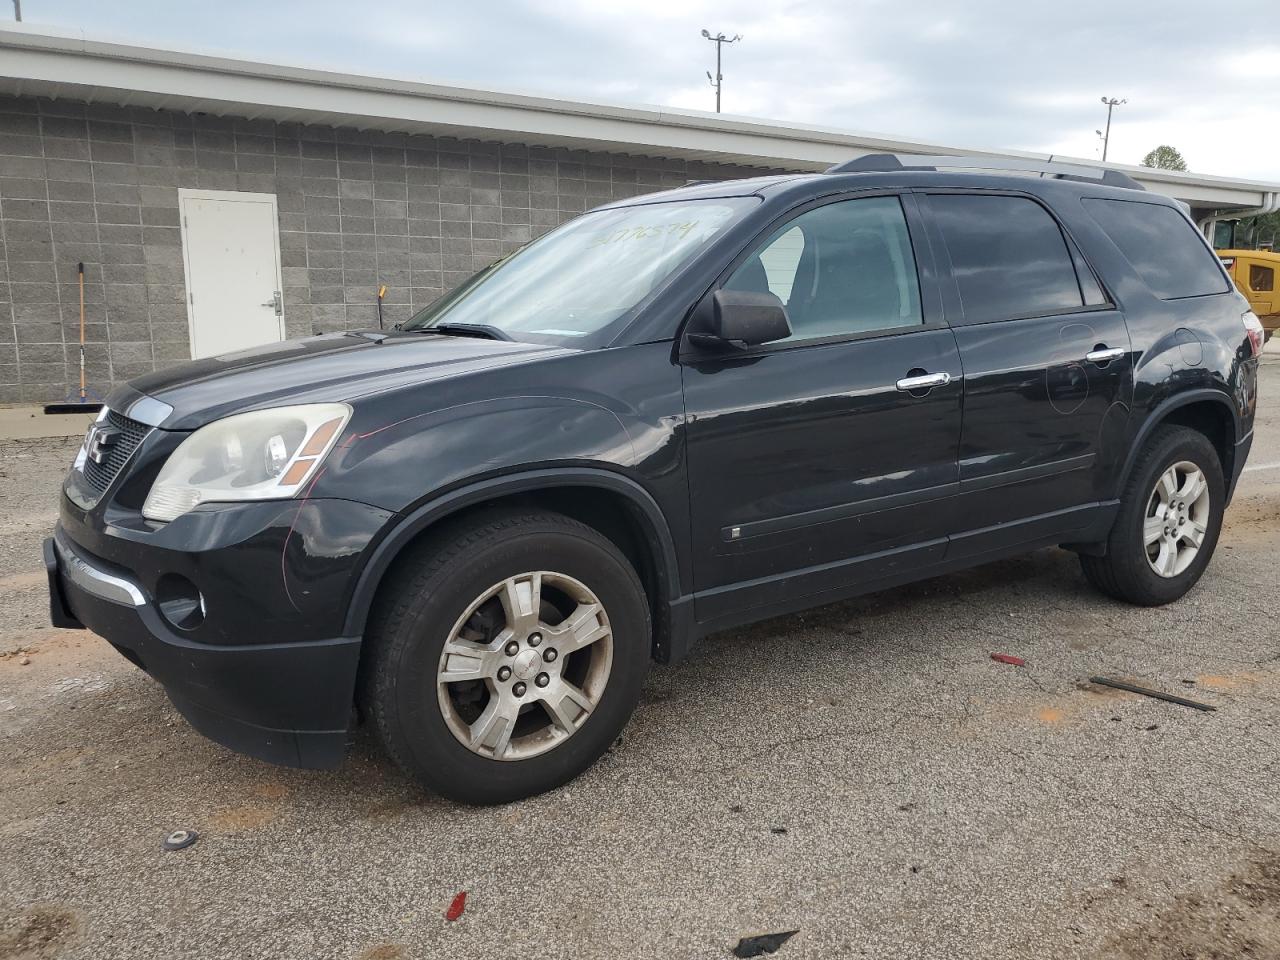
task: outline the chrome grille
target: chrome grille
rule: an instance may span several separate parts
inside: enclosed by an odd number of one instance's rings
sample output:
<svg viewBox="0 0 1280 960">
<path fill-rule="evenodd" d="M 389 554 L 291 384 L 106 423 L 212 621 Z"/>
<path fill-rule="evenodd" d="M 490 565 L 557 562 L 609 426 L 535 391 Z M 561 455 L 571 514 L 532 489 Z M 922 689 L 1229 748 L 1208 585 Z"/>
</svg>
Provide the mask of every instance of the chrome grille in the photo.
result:
<svg viewBox="0 0 1280 960">
<path fill-rule="evenodd" d="M 136 449 L 152 428 L 146 424 L 131 419 L 110 409 L 103 424 L 114 428 L 119 431 L 114 442 L 107 449 L 101 464 L 86 456 L 83 465 L 83 473 L 88 484 L 99 493 L 104 492 L 117 476 Z"/>
</svg>

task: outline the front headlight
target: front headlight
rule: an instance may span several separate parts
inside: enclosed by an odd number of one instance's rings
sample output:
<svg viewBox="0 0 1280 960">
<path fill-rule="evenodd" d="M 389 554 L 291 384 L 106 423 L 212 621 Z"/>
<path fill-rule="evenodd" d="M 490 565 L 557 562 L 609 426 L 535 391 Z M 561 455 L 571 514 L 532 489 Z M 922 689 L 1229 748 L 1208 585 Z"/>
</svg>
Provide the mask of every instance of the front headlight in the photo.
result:
<svg viewBox="0 0 1280 960">
<path fill-rule="evenodd" d="M 351 409 L 343 403 L 280 407 L 231 416 L 198 429 L 171 454 L 159 474 L 143 506 L 142 515 L 153 521 L 169 521 L 187 512 L 202 502 L 218 502 L 281 499 L 292 497 L 308 482 L 339 436 L 351 415 Z"/>
</svg>

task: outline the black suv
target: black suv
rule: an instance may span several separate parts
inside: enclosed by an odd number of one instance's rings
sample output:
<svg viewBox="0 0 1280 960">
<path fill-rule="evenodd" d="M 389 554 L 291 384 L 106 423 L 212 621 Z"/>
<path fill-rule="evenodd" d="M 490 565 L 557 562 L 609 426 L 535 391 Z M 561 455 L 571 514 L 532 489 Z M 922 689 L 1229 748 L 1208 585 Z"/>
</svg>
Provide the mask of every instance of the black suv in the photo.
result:
<svg viewBox="0 0 1280 960">
<path fill-rule="evenodd" d="M 275 763 L 322 768 L 340 762 L 352 714 L 370 716 L 390 755 L 421 783 L 465 802 L 502 802 L 559 786 L 586 768 L 615 740 L 638 700 L 649 660 L 676 661 L 699 635 L 1055 544 L 1079 552 L 1085 577 L 1109 596 L 1148 606 L 1179 599 L 1204 572 L 1251 441 L 1262 328 L 1184 211 L 1114 171 L 1024 163 L 1018 172 L 975 174 L 982 161 L 870 156 L 819 174 L 700 184 L 611 204 L 567 223 L 483 271 L 394 332 L 340 332 L 205 360 L 144 377 L 114 391 L 65 482 L 59 525 L 45 549 L 55 625 L 91 628 L 160 682 L 193 726 L 223 744 Z"/>
</svg>

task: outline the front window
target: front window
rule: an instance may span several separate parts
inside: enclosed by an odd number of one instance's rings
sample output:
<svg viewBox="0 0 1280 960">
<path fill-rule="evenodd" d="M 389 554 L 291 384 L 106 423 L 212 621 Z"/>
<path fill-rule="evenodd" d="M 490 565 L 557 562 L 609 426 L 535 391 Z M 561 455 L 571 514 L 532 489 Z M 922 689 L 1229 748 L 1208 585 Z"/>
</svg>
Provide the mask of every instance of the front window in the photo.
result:
<svg viewBox="0 0 1280 960">
<path fill-rule="evenodd" d="M 788 341 L 853 335 L 922 324 L 923 320 L 920 303 L 917 269 L 904 212 L 898 197 L 890 196 L 838 201 L 804 213 L 778 229 L 759 251 L 744 262 L 724 285 L 729 290 L 774 294 L 786 307 L 793 332 Z"/>
<path fill-rule="evenodd" d="M 454 325 L 484 328 L 511 339 L 584 346 L 605 343 L 622 328 L 651 293 L 725 227 L 757 202 L 754 198 L 739 197 L 637 205 L 598 211 L 576 218 L 484 270 L 416 315 L 404 327 L 411 330 Z"/>
</svg>

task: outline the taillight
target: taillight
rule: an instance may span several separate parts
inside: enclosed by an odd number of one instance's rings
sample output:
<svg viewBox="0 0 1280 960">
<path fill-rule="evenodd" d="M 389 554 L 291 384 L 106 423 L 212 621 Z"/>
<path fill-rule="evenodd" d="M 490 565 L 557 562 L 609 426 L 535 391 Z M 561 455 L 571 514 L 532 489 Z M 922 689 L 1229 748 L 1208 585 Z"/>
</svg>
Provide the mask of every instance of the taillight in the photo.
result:
<svg viewBox="0 0 1280 960">
<path fill-rule="evenodd" d="M 1263 349 L 1265 338 L 1264 328 L 1257 316 L 1251 311 L 1246 311 L 1242 316 L 1242 321 L 1252 349 L 1252 356 L 1256 357 L 1260 355 Z"/>
</svg>

